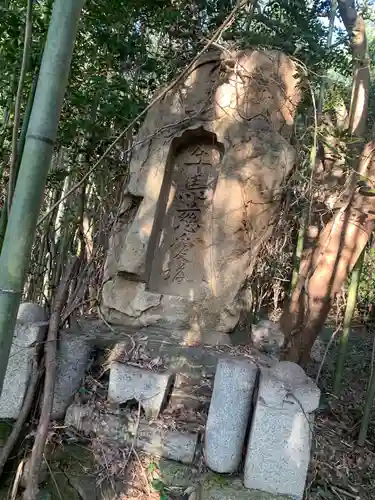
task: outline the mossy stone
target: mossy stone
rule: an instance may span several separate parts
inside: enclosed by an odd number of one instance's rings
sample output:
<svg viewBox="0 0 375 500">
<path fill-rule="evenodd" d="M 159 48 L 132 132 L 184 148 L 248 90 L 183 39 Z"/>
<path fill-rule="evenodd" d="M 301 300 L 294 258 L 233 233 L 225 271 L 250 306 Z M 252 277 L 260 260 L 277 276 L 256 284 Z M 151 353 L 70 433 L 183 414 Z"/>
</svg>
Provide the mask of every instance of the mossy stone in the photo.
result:
<svg viewBox="0 0 375 500">
<path fill-rule="evenodd" d="M 77 491 L 71 486 L 67 477 L 62 471 L 55 470 L 48 476 L 48 480 L 41 485 L 40 489 L 39 500 L 81 500 L 81 498 Z"/>
<path fill-rule="evenodd" d="M 11 422 L 7 421 L 0 421 L 0 447 L 4 446 L 8 438 L 11 433 L 13 428 L 13 424 Z"/>
<path fill-rule="evenodd" d="M 185 488 L 195 484 L 199 481 L 199 473 L 195 467 L 176 462 L 169 460 L 164 459 L 160 459 L 156 464 L 158 472 L 158 479 L 162 482 L 168 487 Z"/>
<path fill-rule="evenodd" d="M 291 497 L 272 494 L 255 490 L 250 490 L 245 488 L 240 478 L 233 476 L 210 473 L 207 473 L 204 478 L 201 485 L 201 495 L 200 500 L 293 500 Z"/>
</svg>

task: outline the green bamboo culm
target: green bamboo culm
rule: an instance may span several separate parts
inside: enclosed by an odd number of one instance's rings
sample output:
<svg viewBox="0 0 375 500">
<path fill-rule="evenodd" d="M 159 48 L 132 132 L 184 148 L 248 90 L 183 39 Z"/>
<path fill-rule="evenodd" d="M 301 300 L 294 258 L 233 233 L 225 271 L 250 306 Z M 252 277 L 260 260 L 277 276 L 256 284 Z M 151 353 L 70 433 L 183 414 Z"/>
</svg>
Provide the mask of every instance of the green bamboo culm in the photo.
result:
<svg viewBox="0 0 375 500">
<path fill-rule="evenodd" d="M 342 334 L 340 338 L 339 350 L 337 358 L 333 386 L 333 392 L 338 399 L 340 397 L 343 373 L 345 363 L 352 320 L 355 310 L 360 279 L 366 249 L 364 249 L 361 254 L 352 270 L 348 292 L 344 318 Z"/>
<path fill-rule="evenodd" d="M 55 0 L 54 4 L 36 90 L 17 181 L 0 258 L 0 395 L 2 388 L 19 306 L 21 300 L 40 208 L 43 196 L 46 179 L 51 162 L 63 100 L 67 84 L 78 23 L 84 0 Z"/>
<path fill-rule="evenodd" d="M 4 239 L 7 225 L 7 218 L 8 220 L 7 213 L 7 209 L 8 203 L 7 205 L 7 200 L 6 198 L 2 211 L 1 209 L 0 222 L 0 255 L 1 253 Z"/>
<path fill-rule="evenodd" d="M 30 120 L 31 113 L 34 101 L 37 84 L 38 78 L 37 79 L 38 74 L 38 70 L 36 70 L 33 79 L 32 84 L 27 103 L 22 124 L 18 145 L 18 149 L 17 154 L 18 161 L 16 166 L 15 177 L 15 181 L 17 181 L 18 174 L 25 145 L 27 131 Z"/>
<path fill-rule="evenodd" d="M 35 78 L 33 82 L 27 105 L 23 122 L 18 146 L 17 163 L 15 167 L 15 180 L 17 180 L 20 164 L 24 148 L 26 138 L 26 134 L 28 126 L 30 119 L 31 112 L 35 94 L 37 79 Z M 7 225 L 8 215 L 8 195 L 6 197 L 3 209 L 1 210 L 0 223 L 0 255 L 1 253 L 4 239 Z"/>
<path fill-rule="evenodd" d="M 372 365 L 372 370 L 367 390 L 360 430 L 357 442 L 359 446 L 364 446 L 365 442 L 367 438 L 368 429 L 370 422 L 371 412 L 374 404 L 375 394 L 375 371 Z"/>
<path fill-rule="evenodd" d="M 296 249 L 294 259 L 294 267 L 292 276 L 291 287 L 291 294 L 296 286 L 298 281 L 301 261 L 304 245 L 304 242 L 306 230 L 308 214 L 308 210 L 305 210 L 302 215 L 300 223 L 300 227 L 298 232 Z"/>
</svg>

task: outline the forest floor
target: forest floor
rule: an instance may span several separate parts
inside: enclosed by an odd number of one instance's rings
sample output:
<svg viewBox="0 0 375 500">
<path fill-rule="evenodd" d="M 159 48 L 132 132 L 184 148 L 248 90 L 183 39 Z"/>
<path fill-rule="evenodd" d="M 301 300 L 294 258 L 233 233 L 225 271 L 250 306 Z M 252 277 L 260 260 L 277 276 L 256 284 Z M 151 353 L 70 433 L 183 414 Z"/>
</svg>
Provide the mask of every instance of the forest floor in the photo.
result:
<svg viewBox="0 0 375 500">
<path fill-rule="evenodd" d="M 332 396 L 332 383 L 337 350 L 337 341 L 334 341 L 328 352 L 318 383 L 322 390 L 322 398 L 320 411 L 316 414 L 313 447 L 313 454 L 310 466 L 306 492 L 306 500 L 334 499 L 345 500 L 351 499 L 366 500 L 375 499 L 375 412 L 373 412 L 366 443 L 363 448 L 358 447 L 356 443 L 360 427 L 367 387 L 373 363 L 373 349 L 375 329 L 358 327 L 352 329 L 344 373 L 342 394 L 339 400 L 335 400 Z M 308 374 L 315 379 L 319 369 L 319 364 L 315 362 L 308 367 Z M 329 339 L 331 330 L 327 329 L 322 338 L 326 344 Z"/>
</svg>

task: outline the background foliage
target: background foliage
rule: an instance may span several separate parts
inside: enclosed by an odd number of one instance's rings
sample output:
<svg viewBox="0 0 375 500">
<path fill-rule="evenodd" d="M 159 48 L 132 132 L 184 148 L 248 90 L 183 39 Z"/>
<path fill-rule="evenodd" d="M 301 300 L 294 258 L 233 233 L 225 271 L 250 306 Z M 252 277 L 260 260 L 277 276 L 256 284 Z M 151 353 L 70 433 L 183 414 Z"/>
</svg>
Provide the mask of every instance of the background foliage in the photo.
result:
<svg viewBox="0 0 375 500">
<path fill-rule="evenodd" d="M 190 61 L 235 5 L 233 0 L 190 1 L 132 0 L 126 3 L 120 0 L 88 0 L 85 5 L 77 39 L 69 84 L 59 128 L 55 157 L 49 176 L 44 207 L 44 213 L 85 174 L 101 155 L 107 146 L 145 107 L 158 87 L 162 86 Z M 279 220 L 280 234 L 286 229 L 295 236 L 282 247 L 272 243 L 264 253 L 253 288 L 257 310 L 268 304 L 277 305 L 287 291 L 293 264 L 293 255 L 298 219 L 308 199 L 309 158 L 314 128 L 311 92 L 318 98 L 322 76 L 328 75 L 329 79 L 325 110 L 333 109 L 338 101 L 349 102 L 351 63 L 347 36 L 339 24 L 336 29 L 332 48 L 327 48 L 327 18 L 330 7 L 329 1 L 283 0 L 261 0 L 252 14 L 250 6 L 243 8 L 219 44 L 226 48 L 257 47 L 280 49 L 299 61 L 304 82 L 308 82 L 297 122 L 295 142 L 299 145 L 300 167 L 288 186 L 299 200 L 292 213 L 284 212 L 285 217 Z M 129 158 L 127 151 L 137 131 L 138 123 L 124 140 L 71 196 L 40 225 L 29 275 L 29 298 L 49 301 L 69 253 L 80 254 L 86 275 L 80 294 L 82 304 L 93 304 L 100 285 L 104 257 L 109 235 L 120 204 Z M 22 55 L 26 2 L 22 0 L 5 0 L 0 7 L 0 160 L 0 198 L 4 203 L 8 174 L 14 100 Z M 34 3 L 32 47 L 22 105 L 24 112 L 33 79 L 39 65 L 51 10 L 52 0 L 39 0 Z M 375 104 L 372 100 L 369 122 L 371 127 L 374 121 Z M 375 56 L 374 40 L 370 43 L 371 57 Z"/>
</svg>

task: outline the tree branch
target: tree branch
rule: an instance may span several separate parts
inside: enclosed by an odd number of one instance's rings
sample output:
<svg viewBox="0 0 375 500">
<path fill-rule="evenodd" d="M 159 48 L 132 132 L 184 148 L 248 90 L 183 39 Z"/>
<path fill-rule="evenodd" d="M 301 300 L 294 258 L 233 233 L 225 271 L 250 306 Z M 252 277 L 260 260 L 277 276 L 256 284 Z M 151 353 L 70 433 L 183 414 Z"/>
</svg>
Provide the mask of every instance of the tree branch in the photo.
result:
<svg viewBox="0 0 375 500">
<path fill-rule="evenodd" d="M 50 320 L 47 341 L 45 345 L 45 368 L 46 366 L 44 389 L 40 419 L 30 460 L 30 466 L 24 496 L 25 500 L 37 500 L 38 494 L 39 473 L 41 466 L 44 450 L 47 438 L 53 404 L 56 372 L 56 360 L 57 340 L 61 314 L 67 299 L 71 278 L 74 272 L 78 259 L 74 258 L 67 267 L 63 278 L 58 287 Z"/>
</svg>

